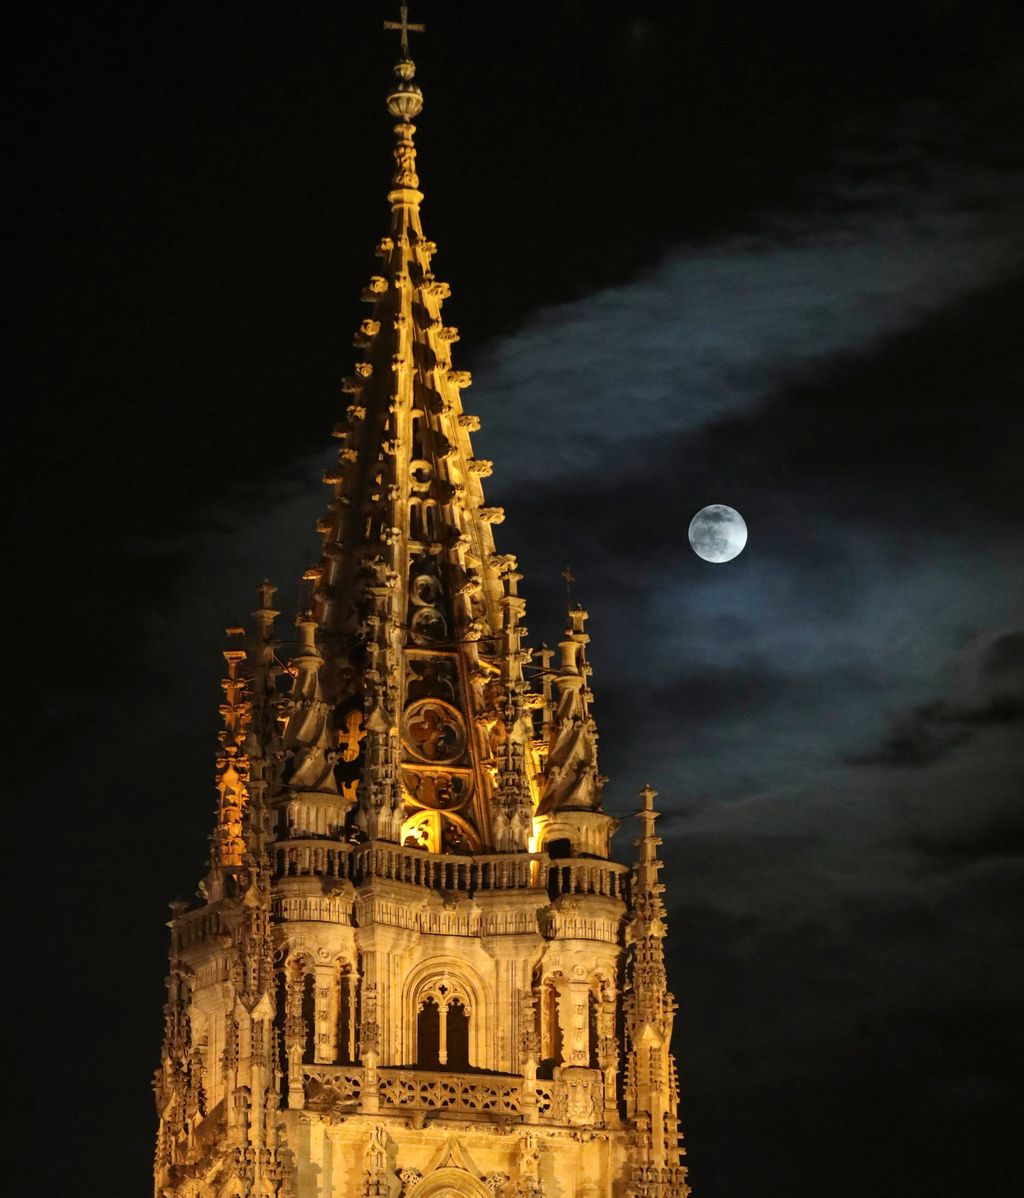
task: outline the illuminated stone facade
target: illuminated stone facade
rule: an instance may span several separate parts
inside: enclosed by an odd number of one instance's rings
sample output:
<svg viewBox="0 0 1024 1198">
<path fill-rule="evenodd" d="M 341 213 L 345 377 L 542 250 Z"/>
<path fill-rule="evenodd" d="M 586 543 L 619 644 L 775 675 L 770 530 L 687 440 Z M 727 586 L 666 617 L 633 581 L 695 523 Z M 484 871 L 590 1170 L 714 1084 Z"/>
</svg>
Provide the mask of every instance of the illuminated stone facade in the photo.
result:
<svg viewBox="0 0 1024 1198">
<path fill-rule="evenodd" d="M 252 628 L 228 653 L 212 863 L 195 910 L 175 903 L 162 1061 L 155 1080 L 159 1125 L 155 1170 L 157 1198 L 423 1198 L 452 1195 L 487 1198 L 686 1198 L 676 1122 L 677 1088 L 670 1038 L 675 1004 L 666 986 L 653 790 L 644 789 L 632 868 L 609 857 L 616 820 L 603 812 L 587 658 L 586 611 L 570 609 L 559 653 L 527 651 L 516 559 L 496 551 L 492 529 L 504 516 L 483 497 L 491 463 L 474 456 L 470 438 L 480 422 L 461 407 L 469 376 L 451 363 L 457 332 L 441 316 L 450 288 L 431 271 L 435 247 L 423 236 L 413 133 L 423 99 L 406 53 L 386 104 L 396 123 L 390 230 L 376 247 L 380 265 L 362 292 L 370 312 L 354 336 L 359 359 L 343 386 L 348 409 L 337 427 L 338 465 L 323 476 L 330 489 L 320 562 L 308 572 L 296 654 L 282 661 L 275 633 L 274 588 L 264 585 Z"/>
</svg>

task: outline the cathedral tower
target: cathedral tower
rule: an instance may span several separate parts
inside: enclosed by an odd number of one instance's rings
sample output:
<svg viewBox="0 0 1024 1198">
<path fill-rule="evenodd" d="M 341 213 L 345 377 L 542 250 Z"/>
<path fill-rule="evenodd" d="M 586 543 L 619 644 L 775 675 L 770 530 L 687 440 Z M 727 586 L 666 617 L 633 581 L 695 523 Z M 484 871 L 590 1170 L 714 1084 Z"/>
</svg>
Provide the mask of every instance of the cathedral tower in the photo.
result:
<svg viewBox="0 0 1024 1198">
<path fill-rule="evenodd" d="M 452 364 L 457 332 L 441 315 L 450 287 L 432 272 L 435 247 L 422 232 L 413 122 L 423 108 L 401 8 L 402 53 L 386 103 L 395 122 L 389 230 L 376 247 L 379 266 L 362 291 L 369 312 L 354 336 L 359 360 L 342 386 L 346 404 L 323 518 L 321 560 L 307 572 L 294 656 L 280 658 L 273 587 L 263 584 L 250 631 L 230 630 L 217 770 L 218 812 L 201 905 L 174 904 L 163 1052 L 155 1083 L 159 1123 L 155 1167 L 156 1198 L 684 1198 L 689 1192 L 678 1146 L 676 1073 L 669 1045 L 675 1008 L 664 966 L 665 920 L 652 789 L 643 790 L 634 866 L 611 858 L 615 821 L 603 809 L 583 608 L 569 609 L 559 652 L 527 650 L 516 558 L 496 549 L 492 528 L 504 517 L 483 495 L 492 464 L 474 455 L 471 439 L 480 422 L 461 405 L 471 377 Z"/>
</svg>

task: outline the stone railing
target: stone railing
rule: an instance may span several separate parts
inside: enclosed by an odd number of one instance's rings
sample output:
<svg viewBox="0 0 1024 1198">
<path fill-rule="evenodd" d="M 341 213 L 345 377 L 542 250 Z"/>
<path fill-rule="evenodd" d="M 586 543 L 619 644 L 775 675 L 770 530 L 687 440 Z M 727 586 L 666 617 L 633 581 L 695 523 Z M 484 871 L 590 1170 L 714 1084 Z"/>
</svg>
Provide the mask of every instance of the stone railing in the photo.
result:
<svg viewBox="0 0 1024 1198">
<path fill-rule="evenodd" d="M 273 848 L 277 878 L 317 878 L 327 881 L 349 881 L 356 885 L 370 878 L 382 878 L 435 890 L 462 891 L 468 894 L 497 890 L 546 890 L 552 902 L 563 895 L 593 895 L 620 900 L 625 899 L 630 868 L 615 861 L 603 861 L 588 857 L 552 858 L 545 853 L 503 853 L 463 857 L 412 849 L 380 840 L 359 844 L 313 839 L 288 841 Z"/>
<path fill-rule="evenodd" d="M 315 1064 L 302 1066 L 302 1074 L 307 1103 L 312 1108 L 354 1104 L 358 1103 L 362 1093 L 364 1073 L 362 1066 L 346 1065 Z"/>
<path fill-rule="evenodd" d="M 479 1073 L 465 1074 L 410 1070 L 399 1067 L 380 1067 L 377 1072 L 379 1107 L 415 1111 L 447 1111 L 464 1115 L 523 1117 L 524 1080 L 518 1076 Z M 537 1122 L 573 1126 L 598 1126 L 603 1118 L 603 1081 L 598 1070 L 571 1069 L 559 1080 L 538 1080 L 535 1084 Z M 343 1107 L 358 1108 L 364 1095 L 364 1069 L 359 1065 L 303 1065 L 302 1073 L 307 1109 L 323 1111 Z"/>
<path fill-rule="evenodd" d="M 173 924 L 172 946 L 175 953 L 184 951 L 193 946 L 221 936 L 229 935 L 227 929 L 216 906 L 198 908 L 179 917 Z"/>
<path fill-rule="evenodd" d="M 554 1109 L 556 1100 L 556 1082 L 549 1080 L 538 1080 L 535 1083 L 536 1106 L 538 1119 L 544 1121 L 550 1121 L 553 1117 L 552 1113 Z"/>
<path fill-rule="evenodd" d="M 288 841 L 284 845 L 274 847 L 275 873 L 278 878 L 289 877 L 315 877 L 337 879 L 352 879 L 352 846 L 346 843 L 321 840 Z"/>
<path fill-rule="evenodd" d="M 477 1113 L 491 1115 L 519 1115 L 522 1104 L 522 1078 L 489 1074 L 454 1074 L 408 1071 L 403 1069 L 381 1068 L 378 1075 L 381 1108 L 387 1106 L 405 1109 L 446 1110 L 468 1114 Z"/>
<path fill-rule="evenodd" d="M 440 855 L 385 842 L 372 842 L 354 847 L 355 870 L 360 877 L 374 876 L 438 889 L 474 892 L 480 890 L 537 888 L 543 884 L 541 864 L 547 859 L 544 854 L 516 854 L 469 856 Z"/>
<path fill-rule="evenodd" d="M 553 899 L 566 894 L 600 895 L 615 899 L 624 899 L 630 868 L 617 862 L 585 859 L 547 860 L 547 885 L 549 896 Z"/>
</svg>

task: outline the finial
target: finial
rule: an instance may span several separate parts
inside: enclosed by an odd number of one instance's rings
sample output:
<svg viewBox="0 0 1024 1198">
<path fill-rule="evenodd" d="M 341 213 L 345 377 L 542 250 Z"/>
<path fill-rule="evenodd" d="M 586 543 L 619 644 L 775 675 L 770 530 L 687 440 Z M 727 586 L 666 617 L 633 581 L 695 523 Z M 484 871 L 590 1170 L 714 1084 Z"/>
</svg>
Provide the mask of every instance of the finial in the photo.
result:
<svg viewBox="0 0 1024 1198">
<path fill-rule="evenodd" d="M 654 811 L 653 800 L 659 793 L 646 782 L 639 793 L 639 797 L 642 799 L 642 811 Z"/>
<path fill-rule="evenodd" d="M 413 81 L 415 73 L 415 65 L 410 56 L 408 38 L 408 32 L 425 32 L 425 24 L 411 24 L 408 20 L 408 5 L 402 4 L 400 8 L 400 21 L 384 21 L 384 30 L 397 30 L 401 32 L 401 47 L 402 57 L 395 67 L 394 72 L 398 81 L 387 97 L 387 107 L 390 114 L 403 122 L 412 121 L 423 108 L 422 90 Z"/>
</svg>

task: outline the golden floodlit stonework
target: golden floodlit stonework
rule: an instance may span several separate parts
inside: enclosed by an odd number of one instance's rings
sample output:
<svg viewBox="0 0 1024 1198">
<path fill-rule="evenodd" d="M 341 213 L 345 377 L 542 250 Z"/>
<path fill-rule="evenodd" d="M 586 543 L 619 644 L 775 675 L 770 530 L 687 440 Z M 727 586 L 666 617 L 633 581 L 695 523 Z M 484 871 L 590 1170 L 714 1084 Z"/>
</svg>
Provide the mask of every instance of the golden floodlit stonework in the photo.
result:
<svg viewBox="0 0 1024 1198">
<path fill-rule="evenodd" d="M 174 903 L 164 1040 L 155 1086 L 159 1122 L 155 1166 L 156 1198 L 686 1198 L 676 1118 L 677 1081 L 670 1043 L 675 1003 L 667 989 L 663 947 L 665 925 L 652 789 L 643 790 L 633 866 L 609 855 L 616 820 L 603 811 L 583 609 L 572 606 L 559 650 L 528 651 L 516 558 L 495 548 L 493 528 L 504 516 L 483 497 L 491 462 L 474 457 L 470 436 L 480 423 L 461 406 L 470 377 L 451 362 L 457 332 L 441 316 L 450 289 L 431 270 L 435 247 L 422 233 L 413 122 L 424 104 L 407 47 L 408 20 L 402 7 L 403 52 L 386 105 L 396 121 L 390 231 L 376 246 L 380 266 L 362 291 L 370 312 L 354 336 L 360 359 L 344 384 L 347 417 L 335 427 L 339 463 L 323 476 L 330 490 L 320 562 L 307 572 L 295 653 L 285 662 L 278 654 L 273 587 L 264 583 L 250 631 L 231 629 L 217 771 L 218 817 L 200 906 Z"/>
</svg>

